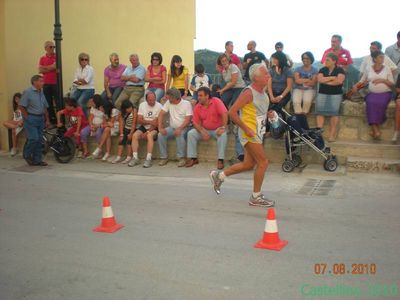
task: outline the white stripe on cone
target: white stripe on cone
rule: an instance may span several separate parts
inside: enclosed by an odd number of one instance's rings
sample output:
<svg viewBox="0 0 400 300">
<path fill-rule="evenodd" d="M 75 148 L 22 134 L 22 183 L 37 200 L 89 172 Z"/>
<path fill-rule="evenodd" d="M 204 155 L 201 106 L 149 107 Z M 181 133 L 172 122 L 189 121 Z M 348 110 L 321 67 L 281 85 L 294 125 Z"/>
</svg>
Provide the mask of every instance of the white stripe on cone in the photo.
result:
<svg viewBox="0 0 400 300">
<path fill-rule="evenodd" d="M 266 223 L 265 228 L 265 232 L 270 233 L 274 233 L 278 232 L 277 224 L 276 220 L 267 220 Z"/>
<path fill-rule="evenodd" d="M 102 217 L 105 218 L 107 218 L 114 217 L 113 212 L 111 207 L 103 207 L 102 213 Z"/>
</svg>

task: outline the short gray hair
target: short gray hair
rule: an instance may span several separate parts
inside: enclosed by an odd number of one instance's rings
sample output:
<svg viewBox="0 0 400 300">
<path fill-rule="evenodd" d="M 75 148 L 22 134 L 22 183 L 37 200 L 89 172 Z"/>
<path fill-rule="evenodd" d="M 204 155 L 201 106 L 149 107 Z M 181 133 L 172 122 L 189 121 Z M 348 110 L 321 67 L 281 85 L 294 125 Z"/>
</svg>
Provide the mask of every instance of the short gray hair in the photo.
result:
<svg viewBox="0 0 400 300">
<path fill-rule="evenodd" d="M 116 53 L 114 52 L 109 55 L 109 56 L 110 61 L 112 57 L 118 57 L 119 59 L 119 55 Z"/>
<path fill-rule="evenodd" d="M 88 58 L 86 59 L 90 60 L 90 58 L 89 54 L 83 52 L 78 55 L 78 60 L 81 60 L 83 58 Z"/>
<path fill-rule="evenodd" d="M 145 95 L 145 99 L 147 100 L 148 95 L 153 94 L 156 98 L 156 94 L 152 91 L 150 90 L 146 90 Z"/>
<path fill-rule="evenodd" d="M 45 48 L 49 45 L 54 45 L 54 42 L 49 40 L 44 43 L 44 48 Z"/>
<path fill-rule="evenodd" d="M 264 62 L 262 63 L 253 64 L 250 68 L 249 71 L 249 77 L 251 81 L 254 81 L 254 77 L 258 75 L 260 75 L 260 69 L 263 68 L 267 68 Z"/>
<path fill-rule="evenodd" d="M 175 88 L 171 88 L 167 90 L 166 95 L 170 96 L 176 99 L 180 99 L 181 98 L 181 94 L 179 90 Z"/>
<path fill-rule="evenodd" d="M 130 54 L 129 59 L 131 59 L 132 57 L 136 57 L 139 61 L 139 57 L 138 54 L 137 54 L 133 53 L 135 54 Z"/>
</svg>

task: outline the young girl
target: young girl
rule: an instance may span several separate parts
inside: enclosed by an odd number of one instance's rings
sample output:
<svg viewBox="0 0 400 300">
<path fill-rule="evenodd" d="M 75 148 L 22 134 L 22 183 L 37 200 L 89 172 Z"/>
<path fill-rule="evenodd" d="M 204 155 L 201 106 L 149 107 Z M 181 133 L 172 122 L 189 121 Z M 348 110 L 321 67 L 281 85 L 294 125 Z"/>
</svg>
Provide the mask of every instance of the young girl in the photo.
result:
<svg viewBox="0 0 400 300">
<path fill-rule="evenodd" d="M 61 116 L 63 115 L 67 118 L 69 118 L 69 123 L 71 127 L 65 132 L 64 137 L 70 137 L 75 136 L 75 142 L 78 147 L 81 147 L 81 142 L 80 135 L 81 129 L 87 128 L 89 123 L 82 109 L 78 104 L 76 99 L 67 97 L 66 96 L 63 100 L 65 104 L 65 109 L 58 111 L 56 115 L 57 117 L 57 127 L 62 127 L 63 125 L 61 121 Z"/>
<path fill-rule="evenodd" d="M 12 130 L 12 147 L 10 153 L 11 156 L 15 156 L 17 153 L 17 135 L 22 131 L 23 127 L 23 119 L 22 114 L 18 107 L 19 102 L 21 98 L 21 93 L 15 93 L 13 97 L 13 120 L 9 120 L 4 122 L 3 125 L 7 128 Z"/>
<path fill-rule="evenodd" d="M 96 141 L 99 145 L 104 128 L 106 120 L 104 110 L 103 100 L 99 94 L 93 95 L 93 101 L 94 107 L 90 108 L 89 119 L 89 126 L 81 130 L 81 138 L 83 149 L 83 157 L 89 157 L 88 146 L 87 144 L 89 135 L 96 137 Z M 100 150 L 97 154 L 95 158 L 97 158 L 101 151 L 101 147 Z"/>
<path fill-rule="evenodd" d="M 170 70 L 168 74 L 167 89 L 170 87 L 172 80 L 172 87 L 178 89 L 180 92 L 182 97 L 191 96 L 189 89 L 189 72 L 188 68 L 182 65 L 182 58 L 178 55 L 174 55 L 171 61 Z"/>
<path fill-rule="evenodd" d="M 133 132 L 135 131 L 137 120 L 137 108 L 133 106 L 133 104 L 128 100 L 124 100 L 121 105 L 121 113 L 119 117 L 119 144 L 118 149 L 117 156 L 112 162 L 113 164 L 121 162 L 121 160 L 124 165 L 130 162 L 132 158 L 132 150 L 131 143 Z M 127 145 L 127 155 L 126 159 L 122 161 L 122 155 L 123 147 Z"/>
<path fill-rule="evenodd" d="M 95 158 L 99 157 L 102 151 L 102 147 L 106 144 L 106 151 L 104 155 L 101 160 L 106 162 L 110 156 L 111 148 L 111 137 L 119 135 L 119 119 L 120 111 L 114 107 L 110 101 L 105 101 L 103 106 L 105 111 L 106 121 L 103 126 L 104 130 L 97 148 L 92 154 Z"/>
</svg>

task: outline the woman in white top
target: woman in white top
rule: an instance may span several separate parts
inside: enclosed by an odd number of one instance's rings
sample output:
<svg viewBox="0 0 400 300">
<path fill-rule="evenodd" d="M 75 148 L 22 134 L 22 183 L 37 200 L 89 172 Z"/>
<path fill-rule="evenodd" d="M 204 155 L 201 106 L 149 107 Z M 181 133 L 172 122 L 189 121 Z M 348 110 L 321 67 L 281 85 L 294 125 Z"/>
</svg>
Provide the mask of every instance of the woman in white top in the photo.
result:
<svg viewBox="0 0 400 300">
<path fill-rule="evenodd" d="M 394 85 L 394 79 L 391 70 L 383 64 L 384 60 L 384 53 L 380 51 L 376 51 L 371 54 L 374 64 L 368 68 L 361 78 L 360 83 L 368 84 L 369 94 L 365 97 L 368 123 L 371 127 L 370 135 L 375 139 L 379 139 L 381 135 L 379 125 L 385 122 L 386 118 L 386 109 L 392 97 L 391 89 Z"/>
<path fill-rule="evenodd" d="M 84 53 L 80 53 L 78 57 L 79 62 L 80 66 L 76 70 L 74 76 L 73 84 L 73 88 L 70 97 L 76 99 L 78 103 L 84 111 L 86 116 L 88 116 L 88 109 L 87 104 L 90 98 L 92 98 L 95 92 L 94 85 L 94 71 L 93 67 L 89 65 L 90 58 L 88 54 Z"/>
<path fill-rule="evenodd" d="M 21 93 L 15 93 L 13 97 L 13 120 L 8 120 L 3 123 L 4 126 L 12 131 L 12 147 L 10 153 L 11 156 L 15 156 L 17 153 L 17 136 L 19 132 L 23 129 L 23 119 L 22 114 L 18 107 L 20 99 L 21 99 Z"/>
</svg>

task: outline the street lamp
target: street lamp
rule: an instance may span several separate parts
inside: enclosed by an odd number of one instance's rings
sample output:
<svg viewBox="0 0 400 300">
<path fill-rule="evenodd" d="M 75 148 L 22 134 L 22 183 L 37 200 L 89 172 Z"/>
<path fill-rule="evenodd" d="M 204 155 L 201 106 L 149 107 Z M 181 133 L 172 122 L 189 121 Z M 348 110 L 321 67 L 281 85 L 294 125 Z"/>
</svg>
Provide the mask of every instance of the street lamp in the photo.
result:
<svg viewBox="0 0 400 300">
<path fill-rule="evenodd" d="M 64 106 L 63 99 L 63 92 L 62 69 L 62 63 L 61 46 L 62 34 L 60 20 L 60 11 L 59 0 L 55 0 L 55 14 L 54 35 L 54 39 L 56 47 L 56 63 L 57 85 L 57 110 L 61 110 Z"/>
</svg>

